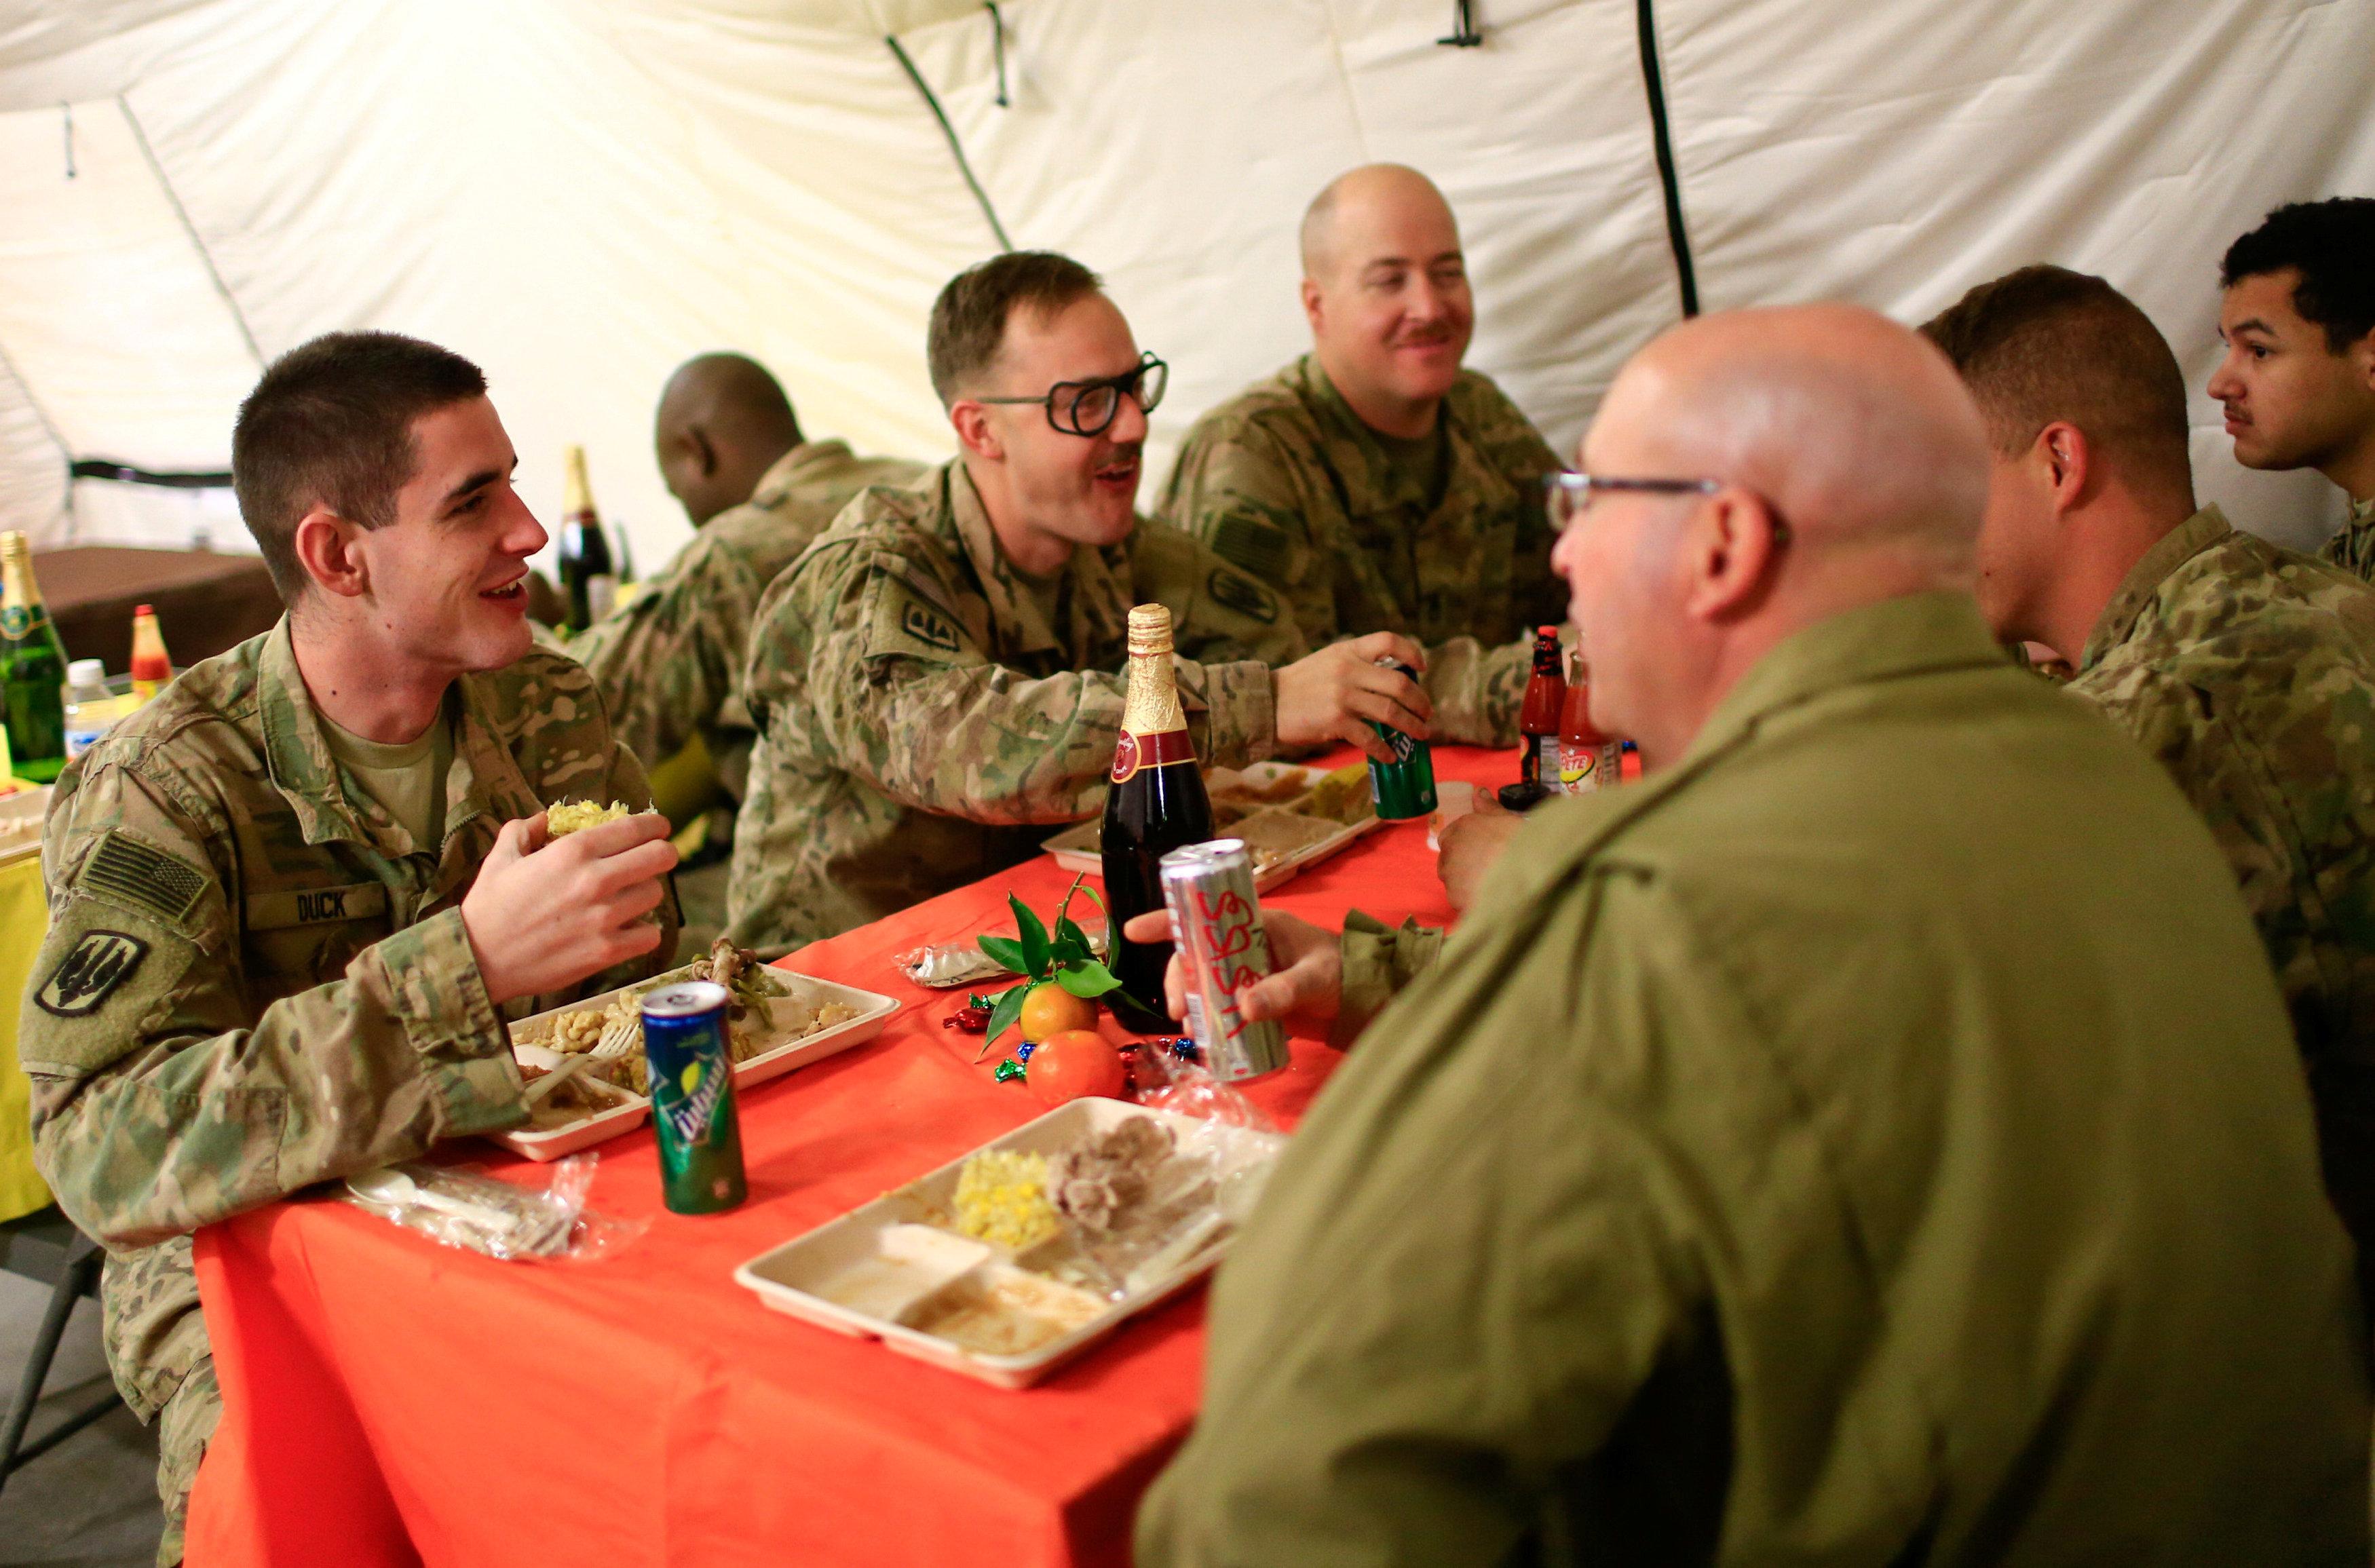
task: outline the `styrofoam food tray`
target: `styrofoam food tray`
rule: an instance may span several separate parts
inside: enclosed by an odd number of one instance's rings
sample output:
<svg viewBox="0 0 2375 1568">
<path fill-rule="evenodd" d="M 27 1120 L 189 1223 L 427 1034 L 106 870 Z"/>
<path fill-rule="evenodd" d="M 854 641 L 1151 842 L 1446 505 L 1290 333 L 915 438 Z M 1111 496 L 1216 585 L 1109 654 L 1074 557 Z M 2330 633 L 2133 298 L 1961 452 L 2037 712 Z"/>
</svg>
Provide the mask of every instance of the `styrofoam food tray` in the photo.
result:
<svg viewBox="0 0 2375 1568">
<path fill-rule="evenodd" d="M 737 1063 L 733 1075 L 737 1089 L 745 1089 L 877 1038 L 900 1005 L 895 998 L 778 968 L 771 973 L 795 994 L 772 1002 L 781 1027 L 790 1027 L 806 1003 L 839 1001 L 860 1008 L 856 1018 L 791 1041 Z M 634 1106 L 618 1107 L 548 1131 L 511 1130 L 484 1136 L 512 1151 L 538 1161 L 552 1160 L 634 1129 L 648 1113 L 648 1102 L 638 1098 Z M 519 1033 L 562 1013 L 602 1009 L 625 991 L 647 989 L 691 977 L 690 963 L 652 980 L 613 989 L 588 999 L 536 1014 L 513 1025 L 514 1057 L 544 1066 L 561 1058 L 546 1048 L 519 1041 Z"/>
<path fill-rule="evenodd" d="M 20 788 L 0 797 L 0 821 L 14 822 L 29 819 L 38 823 L 44 816 L 53 796 L 53 785 L 42 784 Z M 40 854 L 42 838 L 38 831 L 22 840 L 0 845 L 0 867 Z"/>
<path fill-rule="evenodd" d="M 1197 1118 L 1105 1098 L 1082 1098 L 1055 1108 L 1027 1125 L 738 1267 L 733 1277 L 771 1308 L 835 1332 L 880 1341 L 894 1350 L 1006 1388 L 1022 1388 L 1038 1381 L 1131 1317 L 1177 1294 L 1217 1264 L 1228 1245 L 1228 1231 L 1078 1326 L 1021 1355 L 983 1354 L 894 1321 L 895 1308 L 870 1314 L 810 1292 L 874 1260 L 904 1252 L 918 1259 L 915 1291 L 885 1289 L 885 1298 L 915 1301 L 975 1270 L 1007 1272 L 1010 1267 L 995 1250 L 944 1230 L 964 1160 L 985 1149 L 1052 1154 L 1095 1138 L 1134 1116 L 1164 1121 L 1183 1139 L 1192 1133 L 1224 1135 L 1230 1169 L 1243 1169 L 1275 1158 L 1286 1140 L 1280 1135 L 1208 1124 Z"/>
<path fill-rule="evenodd" d="M 1253 877 L 1257 891 L 1265 891 L 1291 878 L 1304 869 L 1335 855 L 1380 824 L 1381 819 L 1371 813 L 1304 848 L 1258 868 Z M 1103 863 L 1099 847 L 1101 822 L 1094 819 L 1075 824 L 1042 842 L 1044 849 L 1062 869 L 1102 877 Z M 1288 774 L 1299 775 L 1306 790 L 1326 776 L 1326 770 L 1264 761 L 1241 770 L 1243 779 L 1259 787 Z M 1234 836 L 1235 824 L 1215 830 L 1215 838 Z M 1256 808 L 1256 813 L 1279 808 Z"/>
</svg>

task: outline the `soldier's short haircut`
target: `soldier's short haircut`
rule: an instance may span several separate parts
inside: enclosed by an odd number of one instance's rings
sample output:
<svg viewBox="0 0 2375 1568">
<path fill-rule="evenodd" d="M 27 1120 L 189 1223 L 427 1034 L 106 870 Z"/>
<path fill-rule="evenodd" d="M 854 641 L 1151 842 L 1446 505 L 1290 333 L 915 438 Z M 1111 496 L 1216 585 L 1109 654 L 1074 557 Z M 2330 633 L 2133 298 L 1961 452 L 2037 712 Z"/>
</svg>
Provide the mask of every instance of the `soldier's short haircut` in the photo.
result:
<svg viewBox="0 0 2375 1568">
<path fill-rule="evenodd" d="M 317 503 L 368 529 L 394 522 L 397 494 L 411 477 L 419 458 L 411 427 L 420 416 L 486 395 L 486 379 L 479 367 L 455 353 L 416 338 L 385 332 L 339 332 L 317 337 L 275 360 L 241 407 L 232 437 L 232 476 L 238 504 L 285 605 L 295 606 L 309 580 L 293 546 L 297 525 Z"/>
<path fill-rule="evenodd" d="M 1920 329 L 1945 353 L 1973 392 L 1997 451 L 2008 456 L 2026 452 L 2047 423 L 2068 421 L 2138 477 L 2191 482 L 2186 387 L 2181 371 L 2164 336 L 2141 309 L 2102 278 L 2051 265 L 2030 265 L 1978 287 Z"/>
<path fill-rule="evenodd" d="M 1022 308 L 1046 317 L 1103 289 L 1099 276 L 1078 262 L 1054 252 L 1009 252 L 961 272 L 942 289 L 932 309 L 928 334 L 928 360 L 931 383 L 945 407 L 952 406 L 968 385 L 995 361 L 1012 314 Z"/>
<path fill-rule="evenodd" d="M 2303 319 L 2322 326 L 2330 350 L 2338 355 L 2375 329 L 2375 198 L 2351 197 L 2282 206 L 2270 212 L 2260 227 L 2237 239 L 2221 260 L 2221 289 L 2230 289 L 2244 277 L 2297 270 L 2293 308 Z"/>
</svg>

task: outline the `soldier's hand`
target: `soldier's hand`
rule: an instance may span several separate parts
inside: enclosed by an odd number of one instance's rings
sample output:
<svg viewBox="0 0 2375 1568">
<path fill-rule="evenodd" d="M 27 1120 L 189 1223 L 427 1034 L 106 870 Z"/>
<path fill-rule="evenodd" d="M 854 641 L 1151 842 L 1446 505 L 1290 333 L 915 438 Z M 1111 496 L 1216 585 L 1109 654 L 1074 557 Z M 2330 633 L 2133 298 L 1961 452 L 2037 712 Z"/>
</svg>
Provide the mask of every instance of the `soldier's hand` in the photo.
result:
<svg viewBox="0 0 2375 1568">
<path fill-rule="evenodd" d="M 1277 1019 L 1307 1025 L 1322 1035 L 1339 1010 L 1341 996 L 1341 954 L 1339 935 L 1283 912 L 1263 910 L 1260 915 L 1274 967 L 1270 976 L 1240 988 L 1238 1001 L 1248 1022 Z M 1176 939 L 1168 911 L 1154 911 L 1133 918 L 1124 925 L 1124 935 L 1133 941 L 1149 942 Z M 1187 982 L 1183 959 L 1175 951 L 1165 973 L 1166 1004 L 1173 1019 L 1185 1018 Z"/>
<path fill-rule="evenodd" d="M 1500 807 L 1488 790 L 1479 788 L 1474 809 L 1446 825 L 1439 832 L 1438 869 L 1453 909 L 1463 912 L 1471 908 L 1484 877 L 1525 819 L 1521 815 Z"/>
<path fill-rule="evenodd" d="M 661 939 L 657 925 L 643 919 L 666 897 L 662 878 L 678 862 L 664 817 L 644 811 L 549 841 L 544 814 L 505 823 L 460 909 L 490 997 L 496 1004 L 569 987 L 611 966 L 652 951 Z"/>
<path fill-rule="evenodd" d="M 1372 719 L 1418 740 L 1429 737 L 1432 705 L 1422 690 L 1409 678 L 1376 661 L 1388 657 L 1416 669 L 1424 666 L 1424 654 L 1416 644 L 1396 633 L 1379 632 L 1334 643 L 1274 672 L 1277 737 L 1283 748 L 1311 748 L 1335 741 L 1349 742 L 1380 763 L 1395 761 L 1391 749 L 1368 725 Z"/>
</svg>

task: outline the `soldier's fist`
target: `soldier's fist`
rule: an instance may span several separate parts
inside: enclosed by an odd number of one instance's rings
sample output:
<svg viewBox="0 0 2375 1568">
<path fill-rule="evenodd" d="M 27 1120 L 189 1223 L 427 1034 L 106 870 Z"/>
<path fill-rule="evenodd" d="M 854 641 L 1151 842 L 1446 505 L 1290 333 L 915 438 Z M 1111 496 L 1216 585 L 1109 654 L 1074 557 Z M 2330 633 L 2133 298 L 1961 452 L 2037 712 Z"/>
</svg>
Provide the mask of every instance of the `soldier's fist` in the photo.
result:
<svg viewBox="0 0 2375 1568">
<path fill-rule="evenodd" d="M 667 896 L 661 879 L 678 862 L 665 818 L 644 811 L 549 841 L 544 814 L 506 823 L 463 902 L 461 913 L 490 998 L 496 1004 L 562 989 L 657 947 L 659 927 L 643 919 Z"/>
<path fill-rule="evenodd" d="M 1424 654 L 1416 644 L 1396 633 L 1379 632 L 1336 643 L 1275 672 L 1274 690 L 1277 738 L 1282 747 L 1302 749 L 1338 741 L 1352 743 L 1378 762 L 1394 762 L 1392 749 L 1368 725 L 1373 720 L 1417 739 L 1428 738 L 1432 706 L 1423 690 L 1409 678 L 1377 661 L 1386 657 L 1413 668 L 1424 667 Z"/>
</svg>

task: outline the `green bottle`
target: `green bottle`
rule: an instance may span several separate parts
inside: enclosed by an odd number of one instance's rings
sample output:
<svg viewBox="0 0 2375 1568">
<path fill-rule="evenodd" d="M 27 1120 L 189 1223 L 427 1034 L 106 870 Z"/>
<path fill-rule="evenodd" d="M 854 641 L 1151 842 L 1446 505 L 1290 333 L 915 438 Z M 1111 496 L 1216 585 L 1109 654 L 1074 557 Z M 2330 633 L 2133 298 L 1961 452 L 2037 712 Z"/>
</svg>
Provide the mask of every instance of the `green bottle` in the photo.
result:
<svg viewBox="0 0 2375 1568">
<path fill-rule="evenodd" d="M 23 532 L 0 532 L 0 694 L 14 769 L 18 776 L 40 784 L 54 781 L 65 762 L 64 690 L 66 664 L 64 647 L 46 612 L 32 569 L 29 544 Z"/>
</svg>

